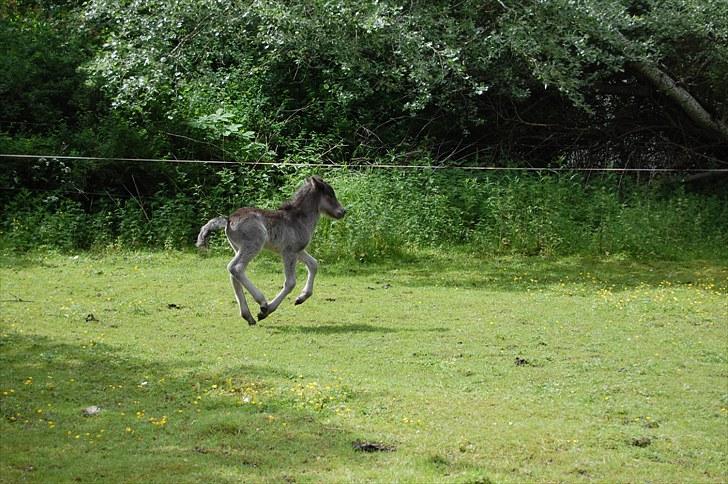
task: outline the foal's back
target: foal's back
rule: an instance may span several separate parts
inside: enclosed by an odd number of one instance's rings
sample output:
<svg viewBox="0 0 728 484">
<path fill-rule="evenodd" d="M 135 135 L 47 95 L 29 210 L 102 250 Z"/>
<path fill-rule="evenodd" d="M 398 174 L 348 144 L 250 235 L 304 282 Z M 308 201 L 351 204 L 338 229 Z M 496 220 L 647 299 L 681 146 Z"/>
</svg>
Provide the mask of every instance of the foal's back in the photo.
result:
<svg viewBox="0 0 728 484">
<path fill-rule="evenodd" d="M 304 249 L 309 243 L 311 236 L 310 232 L 292 211 L 284 209 L 272 210 L 249 207 L 245 207 L 237 210 L 230 216 L 226 234 L 234 248 L 239 249 L 247 246 L 259 250 L 264 247 L 279 253 L 298 252 Z"/>
</svg>

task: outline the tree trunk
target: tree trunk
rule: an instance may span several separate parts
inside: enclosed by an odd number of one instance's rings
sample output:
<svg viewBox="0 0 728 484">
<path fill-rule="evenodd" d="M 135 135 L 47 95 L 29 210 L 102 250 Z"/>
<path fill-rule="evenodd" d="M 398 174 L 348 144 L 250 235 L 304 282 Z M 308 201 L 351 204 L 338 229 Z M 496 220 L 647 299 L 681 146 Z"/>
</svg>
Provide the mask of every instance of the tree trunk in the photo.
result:
<svg viewBox="0 0 728 484">
<path fill-rule="evenodd" d="M 655 64 L 644 62 L 633 62 L 628 65 L 647 79 L 658 89 L 680 105 L 683 110 L 693 122 L 702 127 L 710 130 L 724 140 L 728 140 L 728 125 L 720 120 L 716 119 L 686 90 L 678 85 L 676 81 L 660 69 Z"/>
</svg>

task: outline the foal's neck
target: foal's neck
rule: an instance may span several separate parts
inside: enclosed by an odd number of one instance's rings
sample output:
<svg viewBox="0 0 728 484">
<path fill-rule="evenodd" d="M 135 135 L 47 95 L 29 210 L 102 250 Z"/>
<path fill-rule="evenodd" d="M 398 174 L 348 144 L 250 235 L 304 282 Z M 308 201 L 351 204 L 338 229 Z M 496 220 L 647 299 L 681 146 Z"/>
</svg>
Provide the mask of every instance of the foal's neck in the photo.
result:
<svg viewBox="0 0 728 484">
<path fill-rule="evenodd" d="M 320 217 L 319 206 L 321 195 L 316 192 L 311 192 L 299 200 L 295 207 L 291 212 L 293 216 L 297 219 L 312 232 L 316 225 Z"/>
</svg>

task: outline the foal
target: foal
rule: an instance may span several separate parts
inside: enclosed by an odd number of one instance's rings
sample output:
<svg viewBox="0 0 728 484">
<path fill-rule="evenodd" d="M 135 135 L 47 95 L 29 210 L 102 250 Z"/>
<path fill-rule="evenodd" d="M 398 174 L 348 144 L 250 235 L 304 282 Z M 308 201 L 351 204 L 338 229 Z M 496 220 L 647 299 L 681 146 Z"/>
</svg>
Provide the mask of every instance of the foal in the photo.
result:
<svg viewBox="0 0 728 484">
<path fill-rule="evenodd" d="M 276 310 L 282 301 L 293 289 L 296 283 L 295 265 L 297 260 L 305 264 L 308 274 L 302 293 L 295 299 L 295 304 L 301 304 L 312 295 L 314 279 L 318 265 L 316 260 L 305 251 L 321 213 L 339 220 L 347 213 L 338 201 L 332 187 L 319 176 L 312 176 L 300 187 L 289 201 L 285 203 L 277 210 L 269 210 L 254 208 L 240 208 L 229 217 L 218 217 L 211 220 L 201 228 L 196 245 L 200 248 L 206 247 L 210 232 L 224 228 L 229 242 L 236 254 L 228 265 L 232 285 L 239 305 L 241 317 L 254 326 L 256 321 L 251 314 L 244 295 L 243 286 L 261 307 L 257 320 L 262 320 Z M 270 303 L 256 286 L 247 278 L 245 271 L 248 264 L 264 247 L 280 254 L 283 258 L 285 281 L 283 288 Z"/>
</svg>

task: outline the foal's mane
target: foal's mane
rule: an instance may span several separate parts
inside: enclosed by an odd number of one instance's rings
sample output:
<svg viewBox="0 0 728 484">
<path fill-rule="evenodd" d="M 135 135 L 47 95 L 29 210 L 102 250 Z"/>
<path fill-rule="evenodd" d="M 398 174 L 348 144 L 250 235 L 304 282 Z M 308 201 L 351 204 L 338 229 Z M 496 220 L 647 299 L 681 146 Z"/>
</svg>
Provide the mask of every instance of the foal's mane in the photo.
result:
<svg viewBox="0 0 728 484">
<path fill-rule="evenodd" d="M 294 193 L 290 199 L 282 204 L 279 208 L 281 210 L 301 210 L 305 202 L 312 193 L 318 191 L 316 185 L 308 180 Z"/>
</svg>

